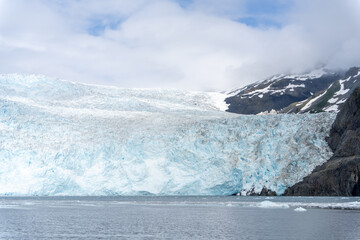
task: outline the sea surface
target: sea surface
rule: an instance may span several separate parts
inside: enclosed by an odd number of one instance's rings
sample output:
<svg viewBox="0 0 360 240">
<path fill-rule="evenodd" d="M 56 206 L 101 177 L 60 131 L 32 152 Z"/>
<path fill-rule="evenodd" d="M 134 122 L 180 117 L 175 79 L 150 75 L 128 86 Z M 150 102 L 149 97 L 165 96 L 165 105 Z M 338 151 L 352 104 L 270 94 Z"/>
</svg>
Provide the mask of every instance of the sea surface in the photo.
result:
<svg viewBox="0 0 360 240">
<path fill-rule="evenodd" d="M 0 239 L 288 239 L 327 239 L 360 239 L 360 198 L 322 197 L 244 197 L 238 196 L 216 197 L 195 196 L 189 197 L 165 197 L 144 196 L 140 197 L 0 197 Z"/>
</svg>

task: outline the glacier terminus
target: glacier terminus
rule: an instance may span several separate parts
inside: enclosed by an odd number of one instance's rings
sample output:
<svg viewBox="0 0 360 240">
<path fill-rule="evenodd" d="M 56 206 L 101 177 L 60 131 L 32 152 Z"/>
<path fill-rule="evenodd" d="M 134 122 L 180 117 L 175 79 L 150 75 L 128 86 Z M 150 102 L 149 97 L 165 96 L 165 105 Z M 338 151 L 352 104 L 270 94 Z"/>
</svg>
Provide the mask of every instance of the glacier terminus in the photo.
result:
<svg viewBox="0 0 360 240">
<path fill-rule="evenodd" d="M 306 176 L 318 165 L 326 161 L 333 154 L 324 140 L 336 115 L 332 113 L 306 114 L 242 115 L 225 112 L 226 108 L 222 94 L 176 90 L 154 89 L 129 89 L 81 84 L 35 75 L 11 75 L 0 75 L 0 195 L 21 196 L 142 195 L 148 194 L 163 195 L 228 195 L 240 192 L 260 192 L 264 186 L 281 195 L 287 187 L 291 186 Z"/>
</svg>

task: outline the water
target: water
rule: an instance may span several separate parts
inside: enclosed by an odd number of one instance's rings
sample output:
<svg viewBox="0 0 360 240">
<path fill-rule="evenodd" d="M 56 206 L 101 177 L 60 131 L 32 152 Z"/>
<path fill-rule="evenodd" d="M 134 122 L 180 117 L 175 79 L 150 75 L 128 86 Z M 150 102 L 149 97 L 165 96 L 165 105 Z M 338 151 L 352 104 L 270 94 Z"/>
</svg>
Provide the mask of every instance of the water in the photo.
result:
<svg viewBox="0 0 360 240">
<path fill-rule="evenodd" d="M 143 196 L 145 197 L 68 197 L 16 198 L 12 197 L 0 198 L 0 239 L 327 239 L 360 239 L 360 198 L 278 197 L 160 197 Z"/>
</svg>

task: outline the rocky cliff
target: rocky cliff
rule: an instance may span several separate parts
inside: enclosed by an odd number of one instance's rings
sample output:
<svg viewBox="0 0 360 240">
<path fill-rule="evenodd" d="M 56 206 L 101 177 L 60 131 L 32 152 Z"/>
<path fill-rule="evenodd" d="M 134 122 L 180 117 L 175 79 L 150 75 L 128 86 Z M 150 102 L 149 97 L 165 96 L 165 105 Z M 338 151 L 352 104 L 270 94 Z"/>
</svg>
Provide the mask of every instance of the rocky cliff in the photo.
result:
<svg viewBox="0 0 360 240">
<path fill-rule="evenodd" d="M 313 95 L 307 99 L 299 102 L 295 102 L 280 111 L 282 113 L 302 113 L 309 112 L 313 113 L 326 111 L 327 112 L 333 112 L 338 113 L 344 103 L 355 89 L 360 86 L 360 67 L 352 67 L 347 71 L 343 77 L 339 79 L 334 82 L 327 88 L 321 91 L 317 92 Z"/>
<path fill-rule="evenodd" d="M 331 159 L 322 165 L 314 169 L 314 171 L 302 181 L 287 189 L 284 194 L 289 196 L 293 195 L 302 196 L 308 196 L 312 195 L 319 196 L 360 196 L 360 86 L 353 91 L 353 92 L 343 106 L 336 118 L 327 141 L 334 153 Z"/>
<path fill-rule="evenodd" d="M 228 93 L 229 96 L 225 100 L 228 105 L 228 112 L 244 114 L 257 114 L 263 112 L 268 112 L 272 110 L 280 111 L 293 103 L 297 103 L 309 99 L 318 92 L 328 88 L 334 82 L 341 78 L 341 74 L 329 72 L 322 70 L 317 70 L 307 74 L 295 75 L 283 75 L 275 76 L 264 81 L 255 83 Z"/>
</svg>

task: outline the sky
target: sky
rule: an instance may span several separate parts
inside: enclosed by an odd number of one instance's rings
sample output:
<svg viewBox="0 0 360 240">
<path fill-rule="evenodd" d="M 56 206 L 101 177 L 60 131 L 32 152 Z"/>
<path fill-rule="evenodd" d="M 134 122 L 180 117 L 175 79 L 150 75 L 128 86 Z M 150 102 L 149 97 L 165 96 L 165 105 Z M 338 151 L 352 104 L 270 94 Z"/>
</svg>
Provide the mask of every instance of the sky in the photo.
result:
<svg viewBox="0 0 360 240">
<path fill-rule="evenodd" d="M 337 70 L 360 65 L 360 0 L 154 0 L 0 0 L 0 73 L 40 74 L 77 82 L 118 86 L 128 88 L 174 88 L 204 91 L 226 91 L 282 73 L 303 73 L 322 67 Z"/>
</svg>

